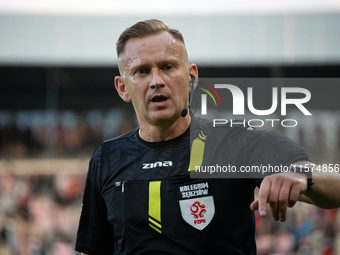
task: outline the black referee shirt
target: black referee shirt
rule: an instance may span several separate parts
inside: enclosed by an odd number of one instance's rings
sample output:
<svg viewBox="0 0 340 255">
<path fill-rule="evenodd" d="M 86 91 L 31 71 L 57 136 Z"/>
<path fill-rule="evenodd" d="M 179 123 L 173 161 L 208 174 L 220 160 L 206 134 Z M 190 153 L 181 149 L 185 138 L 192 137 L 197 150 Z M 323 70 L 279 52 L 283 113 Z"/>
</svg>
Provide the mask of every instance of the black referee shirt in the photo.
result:
<svg viewBox="0 0 340 255">
<path fill-rule="evenodd" d="M 190 157 L 190 144 L 197 136 L 205 147 L 202 165 L 229 165 L 239 167 L 249 165 L 288 165 L 300 160 L 309 160 L 304 149 L 278 132 L 249 130 L 244 127 L 225 127 L 213 128 L 209 121 L 193 117 L 190 127 L 183 135 L 169 141 L 150 143 L 140 138 L 136 129 L 122 136 L 104 142 L 94 153 L 89 165 L 75 250 L 92 255 L 182 254 L 256 254 L 254 213 L 248 208 L 253 200 L 253 192 L 256 185 L 260 185 L 261 179 L 242 178 L 234 179 L 229 178 L 219 179 L 191 179 L 188 173 Z"/>
</svg>

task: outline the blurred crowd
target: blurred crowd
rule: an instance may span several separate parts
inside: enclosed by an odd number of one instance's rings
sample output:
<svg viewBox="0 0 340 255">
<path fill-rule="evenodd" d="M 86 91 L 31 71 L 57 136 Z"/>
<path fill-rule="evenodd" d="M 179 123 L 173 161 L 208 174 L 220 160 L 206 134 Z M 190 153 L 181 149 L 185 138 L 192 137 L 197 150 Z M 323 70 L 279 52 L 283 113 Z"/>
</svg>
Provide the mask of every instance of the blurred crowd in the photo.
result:
<svg viewBox="0 0 340 255">
<path fill-rule="evenodd" d="M 258 255 L 340 255 L 340 210 L 338 209 L 327 210 L 318 208 L 312 205 L 298 202 L 294 207 L 288 209 L 287 218 L 286 222 L 282 223 L 273 221 L 270 217 L 262 218 L 256 211 L 256 239 Z"/>
<path fill-rule="evenodd" d="M 43 172 L 20 174 L 9 163 L 5 169 L 0 169 L 0 255 L 75 255 L 74 246 L 81 208 L 82 195 L 85 183 L 86 173 L 78 174 L 66 174 L 56 173 L 52 175 Z M 90 156 L 95 148 L 104 140 L 127 132 L 137 126 L 135 118 L 119 109 L 108 111 L 92 111 L 80 114 L 71 111 L 57 112 L 35 111 L 8 112 L 0 111 L 0 160 L 23 158 L 58 157 L 73 157 Z M 256 238 L 259 255 L 299 254 L 304 255 L 335 255 L 340 254 L 340 213 L 338 209 L 330 210 L 324 210 L 307 204 L 297 203 L 294 208 L 289 209 L 286 223 L 274 222 L 270 217 L 262 218 L 256 213 Z M 307 149 L 311 157 L 322 163 L 329 163 L 327 156 L 334 155 L 335 163 L 340 163 L 340 126 L 332 129 L 334 131 L 330 139 L 326 137 L 330 132 L 317 125 L 310 125 L 311 129 L 307 132 L 301 128 L 296 130 L 295 139 Z"/>
<path fill-rule="evenodd" d="M 73 111 L 62 111 L 58 112 L 50 111 L 22 111 L 18 112 L 0 111 L 0 158 L 8 158 L 39 157 L 43 156 L 52 157 L 78 156 L 83 154 L 90 155 L 99 144 L 105 140 L 119 135 L 131 130 L 137 126 L 136 120 L 133 116 L 118 109 L 107 111 L 92 111 L 81 113 L 77 113 Z"/>
<path fill-rule="evenodd" d="M 59 175 L 51 176 L 43 175 L 21 176 L 13 176 L 10 171 L 6 174 L 0 176 L 0 255 L 72 255 L 76 254 L 74 250 L 75 237 L 81 209 L 82 194 L 85 181 L 84 176 Z"/>
</svg>

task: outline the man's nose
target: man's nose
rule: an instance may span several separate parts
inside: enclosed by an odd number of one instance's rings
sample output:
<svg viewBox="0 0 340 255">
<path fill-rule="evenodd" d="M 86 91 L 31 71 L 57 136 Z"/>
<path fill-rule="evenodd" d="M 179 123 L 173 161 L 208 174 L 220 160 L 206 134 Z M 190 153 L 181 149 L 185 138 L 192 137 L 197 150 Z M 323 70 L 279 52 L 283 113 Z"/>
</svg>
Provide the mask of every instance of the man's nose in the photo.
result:
<svg viewBox="0 0 340 255">
<path fill-rule="evenodd" d="M 150 77 L 150 81 L 149 86 L 152 88 L 157 88 L 164 87 L 164 81 L 163 76 L 160 70 L 156 69 L 152 69 Z"/>
</svg>

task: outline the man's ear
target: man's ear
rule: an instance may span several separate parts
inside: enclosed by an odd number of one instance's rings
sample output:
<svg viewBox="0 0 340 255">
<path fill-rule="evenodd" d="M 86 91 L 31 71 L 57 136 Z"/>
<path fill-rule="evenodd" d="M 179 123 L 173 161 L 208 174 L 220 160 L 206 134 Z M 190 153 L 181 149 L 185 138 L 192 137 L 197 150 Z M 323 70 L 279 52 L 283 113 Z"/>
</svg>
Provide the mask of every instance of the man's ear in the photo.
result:
<svg viewBox="0 0 340 255">
<path fill-rule="evenodd" d="M 131 100 L 130 96 L 127 90 L 122 77 L 120 76 L 116 76 L 115 79 L 115 86 L 118 93 L 122 99 L 126 102 L 130 102 Z"/>
<path fill-rule="evenodd" d="M 198 79 L 198 69 L 196 65 L 197 64 L 190 64 L 189 67 L 189 73 L 191 77 L 194 76 L 195 76 L 195 79 L 194 84 L 191 84 L 192 87 L 191 88 L 195 89 L 197 85 Z"/>
</svg>

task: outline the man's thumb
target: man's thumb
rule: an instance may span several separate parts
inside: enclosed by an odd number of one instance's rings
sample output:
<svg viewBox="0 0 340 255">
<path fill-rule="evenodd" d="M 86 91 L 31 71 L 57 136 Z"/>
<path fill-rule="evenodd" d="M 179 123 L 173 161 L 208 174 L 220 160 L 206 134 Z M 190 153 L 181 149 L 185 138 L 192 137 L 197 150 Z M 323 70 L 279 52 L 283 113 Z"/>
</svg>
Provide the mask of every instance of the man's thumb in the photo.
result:
<svg viewBox="0 0 340 255">
<path fill-rule="evenodd" d="M 251 203 L 250 208 L 252 211 L 255 211 L 259 209 L 259 203 L 258 198 L 256 199 Z"/>
</svg>

